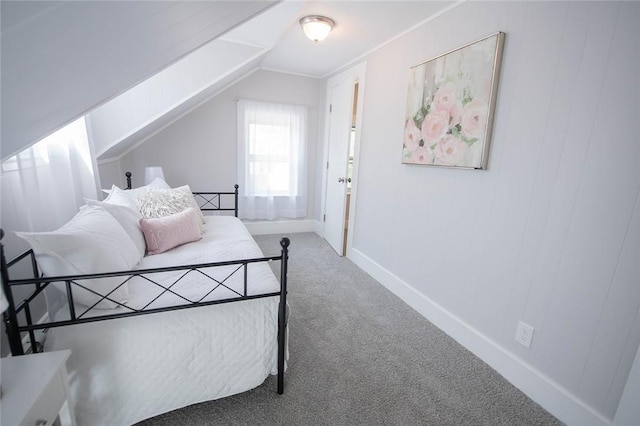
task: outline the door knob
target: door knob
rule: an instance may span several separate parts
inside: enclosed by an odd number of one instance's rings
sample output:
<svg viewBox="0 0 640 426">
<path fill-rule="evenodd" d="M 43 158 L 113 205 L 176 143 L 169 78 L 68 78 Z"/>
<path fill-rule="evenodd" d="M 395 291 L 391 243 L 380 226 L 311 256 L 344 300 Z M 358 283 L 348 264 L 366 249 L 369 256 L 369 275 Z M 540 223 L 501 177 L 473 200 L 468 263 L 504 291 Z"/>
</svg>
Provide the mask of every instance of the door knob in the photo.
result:
<svg viewBox="0 0 640 426">
<path fill-rule="evenodd" d="M 339 177 L 338 180 L 339 183 L 344 183 L 345 181 L 346 180 L 342 177 Z"/>
</svg>

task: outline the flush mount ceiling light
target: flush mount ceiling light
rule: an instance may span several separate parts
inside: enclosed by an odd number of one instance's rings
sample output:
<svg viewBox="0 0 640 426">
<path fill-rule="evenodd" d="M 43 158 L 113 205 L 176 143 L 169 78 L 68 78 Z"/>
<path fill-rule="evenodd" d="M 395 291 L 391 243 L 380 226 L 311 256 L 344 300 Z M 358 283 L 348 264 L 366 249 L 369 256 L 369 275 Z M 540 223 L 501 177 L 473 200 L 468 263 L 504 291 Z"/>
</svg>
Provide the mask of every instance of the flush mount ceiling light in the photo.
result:
<svg viewBox="0 0 640 426">
<path fill-rule="evenodd" d="M 325 39 L 333 28 L 335 23 L 332 19 L 322 16 L 316 15 L 312 15 L 301 18 L 299 22 L 306 36 L 316 44 Z"/>
</svg>

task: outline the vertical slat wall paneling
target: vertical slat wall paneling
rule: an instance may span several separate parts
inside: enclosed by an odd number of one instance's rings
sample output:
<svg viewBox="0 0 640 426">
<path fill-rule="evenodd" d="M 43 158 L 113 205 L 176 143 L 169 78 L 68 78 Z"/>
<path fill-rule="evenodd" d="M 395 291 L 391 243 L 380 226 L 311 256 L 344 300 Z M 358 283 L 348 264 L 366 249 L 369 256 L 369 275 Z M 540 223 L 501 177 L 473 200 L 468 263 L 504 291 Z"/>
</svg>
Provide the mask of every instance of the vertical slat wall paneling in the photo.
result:
<svg viewBox="0 0 640 426">
<path fill-rule="evenodd" d="M 585 42 L 590 18 L 592 14 L 589 8 L 577 8 L 571 7 L 567 18 L 572 20 L 575 25 L 568 26 L 562 39 L 563 46 L 558 74 L 559 83 L 555 85 L 555 104 L 550 107 L 553 113 L 549 115 L 549 120 L 543 141 L 545 145 L 544 154 L 538 173 L 534 197 L 536 202 L 532 204 L 531 221 L 528 229 L 532 243 L 523 254 L 522 261 L 527 261 L 527 269 L 522 273 L 523 279 L 528 279 L 527 309 L 522 313 L 524 319 L 528 321 L 535 327 L 540 327 L 544 322 L 543 312 L 548 302 L 548 295 L 553 284 L 552 277 L 555 272 L 555 261 L 558 257 L 561 245 L 557 240 L 568 219 L 560 220 L 556 204 L 569 201 L 567 197 L 569 168 L 568 164 L 578 151 L 582 139 L 575 136 L 575 128 L 571 127 L 573 117 L 579 116 L 585 112 L 580 108 L 591 107 L 581 99 L 583 89 L 589 85 L 586 81 L 580 84 L 580 72 L 583 65 Z"/>
<path fill-rule="evenodd" d="M 632 365 L 636 356 L 634 349 L 640 350 L 640 339 L 636 336 L 640 335 L 640 310 L 636 309 L 635 320 L 630 328 L 629 338 L 622 353 L 618 367 L 605 403 L 605 412 L 616 412 L 625 386 L 629 380 L 633 380 L 629 376 L 630 365 Z M 635 257 L 635 265 L 637 268 L 637 257 Z M 636 210 L 636 214 L 640 214 L 640 210 Z M 637 277 L 637 273 L 633 277 Z"/>
<path fill-rule="evenodd" d="M 512 302 L 507 296 L 518 287 L 515 281 L 519 254 L 523 245 L 524 229 L 531 196 L 532 187 L 542 152 L 544 129 L 540 124 L 545 122 L 552 93 L 553 81 L 560 54 L 560 45 L 556 41 L 562 37 L 567 11 L 566 3 L 560 6 L 545 2 L 528 3 L 525 25 L 520 29 L 522 35 L 521 50 L 527 54 L 519 56 L 517 83 L 514 90 L 509 119 L 505 136 L 502 162 L 497 170 L 493 170 L 497 185 L 488 234 L 487 247 L 482 256 L 481 280 L 474 292 L 474 300 L 481 305 L 491 303 L 495 306 L 491 311 L 473 310 L 468 320 L 480 329 L 492 330 L 487 335 L 500 340 L 509 307 Z M 547 21 L 545 32 L 540 32 L 535 24 L 541 20 Z M 510 325 L 515 335 L 515 323 Z"/>
<path fill-rule="evenodd" d="M 438 177 L 434 175 L 432 184 L 420 186 L 421 174 L 420 167 L 405 167 L 401 165 L 401 145 L 396 145 L 393 152 L 394 166 L 399 172 L 391 178 L 399 193 L 398 202 L 396 202 L 396 222 L 415 224 L 399 232 L 391 228 L 389 234 L 395 250 L 399 250 L 406 254 L 390 260 L 394 262 L 394 266 L 388 265 L 404 280 L 409 280 L 416 283 L 416 287 L 428 292 L 432 289 L 433 281 L 431 281 L 433 264 L 423 260 L 431 258 L 433 246 L 429 245 L 416 246 L 411 243 L 417 241 L 436 238 L 433 224 L 441 220 L 436 209 L 428 208 L 422 201 L 423 197 L 427 197 L 437 204 L 440 199 L 439 188 L 437 182 Z M 447 42 L 436 27 L 425 25 L 410 35 L 409 43 L 401 43 L 408 47 L 404 49 L 406 58 L 393 72 L 399 77 L 395 95 L 404 107 L 406 102 L 409 69 L 439 54 L 437 47 Z M 397 110 L 402 114 L 397 127 L 391 140 L 399 140 L 402 136 L 406 112 L 405 108 Z M 367 148 L 375 154 L 376 146 L 368 143 Z M 378 73 L 378 69 L 368 66 L 368 73 Z M 367 185 L 368 192 L 376 189 Z M 366 109 L 363 120 L 368 120 Z M 424 40 L 433 40 L 433 43 L 424 43 Z M 449 13 L 456 14 L 455 8 Z M 407 183 L 398 185 L 399 181 Z M 380 74 L 380 78 L 384 78 L 384 74 Z M 358 197 L 360 197 L 360 192 L 358 187 Z M 381 165 L 382 169 L 388 166 Z"/>
<path fill-rule="evenodd" d="M 559 253 L 556 273 L 552 278 L 554 286 L 549 294 L 549 302 L 545 312 L 544 323 L 540 334 L 545 336 L 540 342 L 541 353 L 552 351 L 556 354 L 544 368 L 550 375 L 573 391 L 577 392 L 598 317 L 606 291 L 603 280 L 608 282 L 610 278 L 606 276 L 611 267 L 611 254 L 604 248 L 613 249 L 617 253 L 619 249 L 609 246 L 607 235 L 620 233 L 620 223 L 607 223 L 606 227 L 601 225 L 609 220 L 603 209 L 616 209 L 616 206 L 605 207 L 603 201 L 608 199 L 595 178 L 601 178 L 592 161 L 606 161 L 600 142 L 594 138 L 599 123 L 612 123 L 618 120 L 602 109 L 598 99 L 605 94 L 605 81 L 619 4 L 597 3 L 593 9 L 587 41 L 587 49 L 581 74 L 585 79 L 576 100 L 588 105 L 587 115 L 571 117 L 572 131 L 570 137 L 575 137 L 567 147 L 575 146 L 575 150 L 564 150 L 571 176 L 566 177 L 572 188 L 558 194 L 568 202 L 560 201 L 554 208 L 563 209 L 566 226 L 560 233 L 561 240 L 556 242 L 562 249 Z M 615 170 L 609 170 L 610 176 L 615 175 Z M 577 162 L 572 160 L 575 153 Z"/>
<path fill-rule="evenodd" d="M 501 179 L 497 177 L 498 171 L 502 169 L 509 145 L 514 143 L 510 128 L 511 117 L 516 111 L 515 105 L 517 104 L 516 89 L 521 82 L 521 70 L 528 66 L 526 60 L 528 53 L 523 46 L 526 41 L 525 34 L 517 30 L 525 27 L 529 6 L 527 2 L 509 2 L 506 8 L 497 3 L 490 3 L 506 12 L 506 19 L 494 28 L 504 31 L 506 35 L 500 79 L 488 168 L 481 176 L 471 176 L 470 180 L 481 177 L 485 182 L 476 195 L 476 204 L 470 212 L 473 229 L 469 235 L 470 253 L 462 270 L 462 284 L 464 291 L 459 303 L 463 312 L 476 312 L 478 307 L 476 298 L 482 291 L 486 278 L 481 279 L 479 274 L 485 270 L 485 261 L 489 248 L 488 244 L 492 231 L 491 227 L 497 207 L 498 193 L 501 187 Z M 489 29 L 480 28 L 479 31 L 489 32 Z M 491 10 L 490 14 L 494 15 L 500 12 Z"/>
<path fill-rule="evenodd" d="M 422 244 L 423 248 L 416 247 L 416 252 L 426 259 L 440 258 L 438 262 L 425 262 L 415 259 L 423 268 L 421 276 L 430 278 L 421 284 L 421 290 L 440 300 L 463 300 L 468 297 L 470 289 L 475 288 L 474 279 L 471 280 L 470 287 L 442 285 L 447 282 L 461 282 L 465 273 L 465 268 L 472 251 L 468 240 L 473 230 L 473 221 L 474 207 L 478 205 L 478 198 L 491 176 L 481 171 L 467 171 L 444 169 L 433 169 L 429 175 L 428 193 L 420 192 L 437 204 L 437 208 L 427 207 L 427 216 L 431 220 L 423 222 L 422 218 L 406 218 L 411 222 L 423 228 L 425 234 L 422 239 L 415 242 L 431 241 L 431 244 Z M 473 3 L 470 7 L 470 13 L 482 17 L 477 21 L 459 26 L 459 30 L 442 38 L 443 31 L 436 30 L 445 44 L 438 47 L 431 45 L 439 50 L 435 55 L 423 57 L 427 59 L 449 50 L 457 48 L 491 34 L 485 30 L 486 26 L 497 28 L 497 21 L 504 20 L 507 11 L 494 4 Z M 460 15 L 459 19 L 464 20 L 462 11 L 455 10 L 451 13 Z M 481 13 L 487 7 L 493 9 L 496 13 Z M 417 173 L 421 173 L 422 166 L 415 166 Z M 458 21 L 458 17 L 452 16 L 452 21 Z M 454 198 L 450 194 L 458 194 Z"/>
<path fill-rule="evenodd" d="M 611 284 L 584 374 L 580 392 L 585 394 L 585 398 L 608 414 L 614 414 L 628 375 L 631 363 L 640 344 L 640 286 L 637 281 L 640 274 L 640 205 L 640 194 L 636 194 L 636 202 Z M 635 317 L 635 321 L 628 320 Z"/>
<path fill-rule="evenodd" d="M 426 56 L 433 55 L 428 50 L 430 46 L 421 41 L 426 40 L 434 40 L 434 45 L 440 37 L 431 26 L 422 26 L 406 36 L 408 40 L 403 43 L 399 42 L 403 53 L 402 60 L 392 72 L 399 76 L 395 81 L 394 96 L 402 99 L 401 103 L 405 105 L 408 80 L 410 68 L 424 61 Z M 406 241 L 410 240 L 412 235 L 419 239 L 426 238 L 429 230 L 424 226 L 417 226 L 412 229 L 403 228 L 399 233 L 392 230 L 389 234 L 392 250 L 401 250 L 407 254 L 393 259 L 394 265 L 389 267 L 394 269 L 401 279 L 416 282 L 418 286 L 428 286 L 427 280 L 421 280 L 416 277 L 420 274 L 429 274 L 424 268 L 429 266 L 420 264 L 420 259 L 427 254 L 419 250 L 405 250 Z M 402 201 L 402 208 L 396 211 L 396 221 L 407 223 L 417 222 L 428 223 L 432 220 L 424 204 L 420 200 L 419 194 L 432 193 L 433 186 L 399 185 L 395 184 L 397 199 Z M 414 167 L 401 167 L 401 148 L 390 143 L 390 155 L 396 160 L 392 167 L 397 172 L 392 176 L 386 176 L 386 179 L 397 182 L 413 182 L 417 171 Z M 359 176 L 362 175 L 362 166 L 366 169 L 365 173 L 370 174 L 370 162 L 363 160 L 363 152 L 366 158 L 371 158 L 375 153 L 376 147 L 368 143 L 366 134 L 363 135 L 360 151 Z M 404 128 L 405 110 L 397 108 L 394 113 L 397 117 L 395 129 L 396 135 L 390 140 L 398 140 L 401 136 Z M 385 77 L 378 72 L 381 68 L 373 66 L 368 61 L 367 80 L 367 87 L 372 73 L 378 80 Z M 365 197 L 375 197 L 375 187 L 365 185 Z M 356 231 L 359 221 L 369 221 L 369 215 L 363 214 L 356 219 Z M 369 239 L 368 235 L 360 235 L 354 231 L 354 238 Z M 364 111 L 363 120 L 369 120 L 368 112 Z M 360 187 L 358 187 L 358 204 L 361 196 Z M 366 133 L 367 126 L 363 124 L 363 129 Z M 411 49 L 404 46 L 416 46 Z M 384 171 L 389 166 L 382 166 Z M 365 98 L 368 92 L 365 87 Z"/>
<path fill-rule="evenodd" d="M 535 278 L 541 269 L 537 259 L 542 244 L 554 187 L 556 183 L 567 134 L 570 130 L 568 122 L 574 103 L 577 82 L 575 77 L 579 72 L 590 15 L 590 8 L 578 8 L 569 3 L 564 19 L 562 32 L 554 42 L 560 49 L 557 65 L 554 70 L 554 79 L 550 89 L 551 98 L 546 111 L 545 120 L 540 122 L 542 135 L 534 143 L 541 145 L 541 153 L 535 173 L 532 191 L 526 213 L 526 223 L 523 229 L 524 238 L 518 259 L 509 313 L 506 319 L 503 332 L 506 339 L 513 338 L 517 322 L 521 319 L 535 328 L 542 324 L 542 318 L 536 313 L 540 311 L 540 302 L 537 298 L 541 293 L 536 288 L 548 289 L 551 281 L 541 282 Z M 512 341 L 511 345 L 518 354 L 526 358 L 535 352 L 536 345 L 531 351 Z M 569 19 L 574 25 L 566 25 Z"/>
<path fill-rule="evenodd" d="M 472 309 L 473 302 L 469 296 L 475 293 L 477 287 L 478 267 L 469 267 L 470 262 L 480 258 L 477 248 L 477 241 L 469 241 L 478 226 L 478 220 L 487 221 L 490 211 L 483 204 L 484 195 L 488 189 L 495 188 L 495 180 L 489 171 L 469 171 L 463 174 L 453 169 L 448 177 L 452 178 L 452 192 L 460 196 L 448 197 L 446 215 L 446 234 L 435 250 L 441 250 L 447 254 L 445 259 L 437 264 L 439 281 L 445 277 L 452 282 L 460 283 L 456 286 L 438 286 L 439 296 L 444 300 L 459 301 Z M 492 33 L 488 28 L 492 28 L 507 31 L 506 24 L 509 18 L 510 8 L 505 8 L 496 3 L 474 2 L 471 13 L 479 18 L 468 26 L 469 31 L 460 31 L 462 38 L 456 40 L 458 46 L 485 37 Z M 509 76 L 515 76 L 514 69 L 501 76 L 498 98 L 502 101 L 496 107 L 496 114 L 508 113 L 509 95 L 513 80 L 509 81 Z M 504 128 L 495 127 L 493 132 L 492 143 L 494 148 L 504 149 L 507 142 Z M 504 47 L 517 55 L 517 50 L 507 40 Z M 493 152 L 491 152 L 488 168 L 493 169 Z M 456 228 L 454 234 L 449 231 Z M 464 313 L 470 309 L 462 309 Z M 507 94 L 504 98 L 500 96 Z"/>
<path fill-rule="evenodd" d="M 583 208 L 593 212 L 588 219 L 572 221 L 577 226 L 582 226 L 581 233 L 589 233 L 591 238 L 580 245 L 590 250 L 589 258 L 594 258 L 590 268 L 585 267 L 585 280 L 597 288 L 597 292 L 591 292 L 592 298 L 585 302 L 585 308 L 599 314 L 593 316 L 595 334 L 590 337 L 587 363 L 581 379 L 580 392 L 589 403 L 604 409 L 607 415 L 613 416 L 615 411 L 605 405 L 621 355 L 628 345 L 634 354 L 639 340 L 629 333 L 633 324 L 628 320 L 637 314 L 640 300 L 640 225 L 638 199 L 640 184 L 640 147 L 636 127 L 630 124 L 638 121 L 638 109 L 620 106 L 637 104 L 640 99 L 640 87 L 637 81 L 640 70 L 640 46 L 635 29 L 640 22 L 640 9 L 621 4 L 602 90 L 598 100 L 598 118 L 595 123 L 580 194 Z M 609 123 L 621 123 L 612 128 Z"/>
<path fill-rule="evenodd" d="M 640 81 L 638 50 L 640 4 L 636 2 L 466 2 L 368 56 L 367 78 L 354 243 L 354 259 L 426 316 L 567 422 L 578 424 L 604 424 L 613 417 L 640 339 L 639 228 L 640 147 L 636 129 Z M 404 118 L 399 122 L 398 111 L 405 112 L 407 68 L 458 46 L 461 39 L 468 41 L 502 30 L 506 38 L 488 171 L 466 171 L 400 164 L 399 144 Z M 519 319 L 535 327 L 533 345 L 528 349 L 513 340 Z"/>
<path fill-rule="evenodd" d="M 554 371 L 549 375 L 575 391 L 577 387 L 577 378 L 570 382 L 564 373 L 576 375 L 574 340 L 581 333 L 567 330 L 568 318 L 556 318 L 548 316 L 549 306 L 557 303 L 558 290 L 564 284 L 556 279 L 564 252 L 573 248 L 566 248 L 566 236 L 570 225 L 591 134 L 592 124 L 596 118 L 597 105 L 594 101 L 600 93 L 606 66 L 602 60 L 603 52 L 608 52 L 617 8 L 613 6 L 604 11 L 599 4 L 589 5 L 589 22 L 584 45 L 581 49 L 579 43 L 580 20 L 575 27 L 578 31 L 576 48 L 582 51 L 582 56 L 576 58 L 580 64 L 574 76 L 575 88 L 570 110 L 566 120 L 568 131 L 557 136 L 563 137 L 560 161 L 555 182 L 549 189 L 551 197 L 539 251 L 532 259 L 535 266 L 526 317 L 536 326 L 535 343 L 529 356 L 536 359 L 535 364 L 543 371 Z M 600 23 L 600 16 L 608 10 L 609 16 Z M 544 356 L 548 353 L 555 353 L 554 357 Z"/>
</svg>

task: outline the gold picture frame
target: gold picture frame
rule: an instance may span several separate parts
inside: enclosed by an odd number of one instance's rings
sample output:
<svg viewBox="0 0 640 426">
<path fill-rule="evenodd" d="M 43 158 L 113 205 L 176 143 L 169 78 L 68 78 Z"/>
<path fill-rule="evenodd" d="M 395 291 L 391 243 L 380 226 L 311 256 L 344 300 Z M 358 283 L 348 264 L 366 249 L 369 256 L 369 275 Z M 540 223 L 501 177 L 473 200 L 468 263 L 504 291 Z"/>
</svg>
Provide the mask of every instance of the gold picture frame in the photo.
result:
<svg viewBox="0 0 640 426">
<path fill-rule="evenodd" d="M 406 164 L 417 164 L 468 169 L 486 169 L 487 165 L 505 33 L 499 32 L 446 53 L 410 68 L 408 92 L 403 141 L 402 162 Z"/>
</svg>

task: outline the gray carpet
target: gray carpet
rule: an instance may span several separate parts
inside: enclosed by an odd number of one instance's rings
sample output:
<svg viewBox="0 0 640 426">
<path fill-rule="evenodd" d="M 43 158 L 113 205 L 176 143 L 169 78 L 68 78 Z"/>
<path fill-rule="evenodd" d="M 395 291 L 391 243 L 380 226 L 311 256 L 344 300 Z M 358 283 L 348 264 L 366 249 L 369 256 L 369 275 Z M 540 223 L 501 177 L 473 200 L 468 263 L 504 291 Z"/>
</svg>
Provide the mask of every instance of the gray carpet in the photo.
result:
<svg viewBox="0 0 640 426">
<path fill-rule="evenodd" d="M 223 399 L 194 405 L 141 422 L 140 426 L 165 425 L 555 425 L 561 423 L 505 380 L 496 372 L 429 322 L 348 260 L 337 256 L 325 241 L 314 233 L 292 234 L 289 270 L 290 334 L 290 356 L 283 395 L 277 395 L 275 377 L 270 377 L 256 389 Z M 277 255 L 279 236 L 257 236 L 256 240 L 266 255 Z"/>
</svg>

